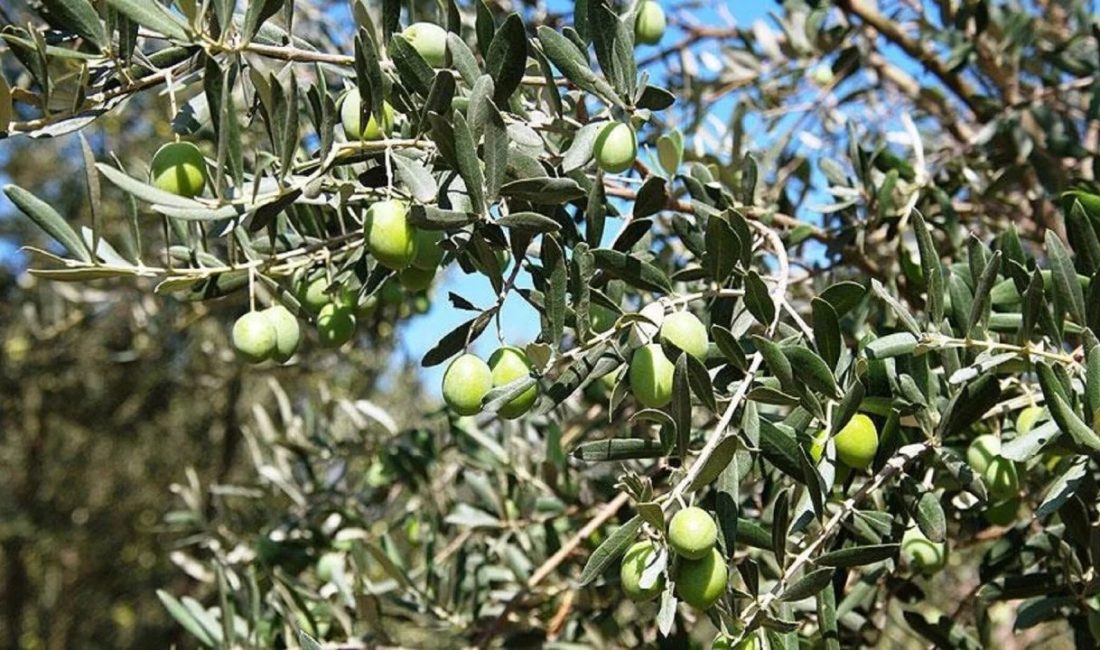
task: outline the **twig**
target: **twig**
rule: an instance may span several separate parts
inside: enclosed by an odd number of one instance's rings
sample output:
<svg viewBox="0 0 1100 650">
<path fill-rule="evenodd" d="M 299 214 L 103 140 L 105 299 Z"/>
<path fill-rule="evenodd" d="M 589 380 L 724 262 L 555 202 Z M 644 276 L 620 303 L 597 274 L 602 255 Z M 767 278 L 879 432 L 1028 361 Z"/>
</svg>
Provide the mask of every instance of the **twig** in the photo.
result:
<svg viewBox="0 0 1100 650">
<path fill-rule="evenodd" d="M 925 454 L 932 449 L 932 440 L 903 446 L 871 480 L 863 484 L 859 490 L 845 500 L 838 511 L 825 523 L 821 530 L 799 555 L 788 566 L 781 577 L 769 592 L 748 605 L 740 617 L 749 629 L 759 616 L 764 614 L 772 603 L 782 596 L 785 587 L 804 565 L 808 563 L 817 550 L 827 542 L 848 516 L 852 514 L 863 498 L 879 489 L 890 478 L 902 472 L 909 463 Z"/>
<path fill-rule="evenodd" d="M 549 558 L 531 575 L 526 584 L 519 589 L 505 605 L 501 612 L 481 637 L 476 645 L 482 648 L 494 636 L 504 621 L 526 594 L 532 590 L 557 568 L 561 563 L 567 559 L 580 544 L 597 530 L 629 501 L 629 493 L 622 492 L 609 502 L 583 527 L 574 534 L 556 553 Z"/>
</svg>

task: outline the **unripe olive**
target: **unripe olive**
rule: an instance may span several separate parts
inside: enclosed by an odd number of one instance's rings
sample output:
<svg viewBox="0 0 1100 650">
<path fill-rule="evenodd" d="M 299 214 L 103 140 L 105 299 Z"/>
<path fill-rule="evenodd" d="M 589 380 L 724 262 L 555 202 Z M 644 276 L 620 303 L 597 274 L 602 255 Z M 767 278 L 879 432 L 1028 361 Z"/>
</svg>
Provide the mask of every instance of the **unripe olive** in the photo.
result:
<svg viewBox="0 0 1100 650">
<path fill-rule="evenodd" d="M 381 264 L 395 270 L 401 270 L 407 267 L 415 257 L 417 240 L 415 227 L 409 223 L 407 218 L 408 208 L 403 202 L 392 200 L 385 200 L 373 204 L 367 211 L 364 226 L 368 250 Z"/>
<path fill-rule="evenodd" d="M 398 279 L 390 276 L 383 284 L 379 292 L 382 303 L 392 305 L 402 303 L 404 296 L 404 291 Z"/>
<path fill-rule="evenodd" d="M 637 142 L 633 128 L 628 124 L 620 122 L 610 122 L 601 129 L 594 144 L 594 153 L 598 166 L 608 173 L 619 173 L 631 167 L 637 155 Z"/>
<path fill-rule="evenodd" d="M 966 455 L 968 465 L 979 475 L 984 473 L 990 462 L 993 458 L 999 455 L 1001 448 L 1001 443 L 999 438 L 993 434 L 983 434 L 974 439 L 968 447 Z"/>
<path fill-rule="evenodd" d="M 492 371 L 484 361 L 472 354 L 463 354 L 451 362 L 444 374 L 442 386 L 442 393 L 445 401 L 452 411 L 460 415 L 474 415 L 481 411 L 483 398 L 493 386 Z"/>
<path fill-rule="evenodd" d="M 694 314 L 685 311 L 669 314 L 662 323 L 660 330 L 660 337 L 662 341 L 668 343 L 700 360 L 705 360 L 707 355 L 708 339 L 706 328 L 703 324 Z"/>
<path fill-rule="evenodd" d="M 661 408 L 668 404 L 671 400 L 674 365 L 668 360 L 659 344 L 647 344 L 635 350 L 632 356 L 629 369 L 629 379 L 632 392 L 639 403 L 648 408 Z"/>
<path fill-rule="evenodd" d="M 418 22 L 412 24 L 403 31 L 402 35 L 425 60 L 430 65 L 435 68 L 440 68 L 446 66 L 447 52 L 447 34 L 446 30 L 435 24 L 424 22 Z"/>
<path fill-rule="evenodd" d="M 425 292 L 420 292 L 413 297 L 412 306 L 412 311 L 417 314 L 425 314 L 431 309 L 431 301 Z"/>
<path fill-rule="evenodd" d="M 834 438 L 838 459 L 852 469 L 865 470 L 870 467 L 875 457 L 878 447 L 878 433 L 874 423 L 867 415 L 856 413 Z"/>
<path fill-rule="evenodd" d="M 823 63 L 814 67 L 811 72 L 810 76 L 813 82 L 819 86 L 827 86 L 833 82 L 834 78 L 834 74 L 830 65 Z"/>
<path fill-rule="evenodd" d="M 668 539 L 670 548 L 682 557 L 690 559 L 699 559 L 705 556 L 714 546 L 717 540 L 717 526 L 713 518 L 703 508 L 689 507 L 681 510 L 674 515 L 669 524 L 668 531 Z"/>
<path fill-rule="evenodd" d="M 679 565 L 676 578 L 676 593 L 680 600 L 699 610 L 706 610 L 716 602 L 726 590 L 728 577 L 726 562 L 717 549 L 712 549 L 699 560 L 682 560 Z"/>
<path fill-rule="evenodd" d="M 1000 500 L 1008 499 L 1016 496 L 1019 490 L 1019 479 L 1016 465 L 1014 461 L 1000 456 L 996 456 L 990 460 L 988 465 L 982 473 L 982 479 L 987 488 L 990 495 L 993 499 Z"/>
<path fill-rule="evenodd" d="M 497 262 L 497 266 L 501 272 L 505 272 L 511 264 L 511 253 L 505 249 L 493 249 L 493 255 Z M 489 275 L 489 272 L 478 256 L 471 255 L 469 259 L 473 267 L 482 274 Z"/>
<path fill-rule="evenodd" d="M 251 311 L 239 317 L 232 328 L 232 343 L 239 356 L 246 361 L 253 363 L 259 363 L 269 358 L 275 350 L 277 333 L 275 329 L 266 315 L 261 312 Z"/>
<path fill-rule="evenodd" d="M 160 189 L 183 197 L 194 197 L 202 192 L 206 181 L 205 162 L 201 152 L 196 145 L 188 142 L 175 142 L 163 145 L 155 154 L 151 162 L 151 184 Z"/>
<path fill-rule="evenodd" d="M 993 504 L 987 507 L 983 514 L 986 520 L 991 524 L 999 526 L 1007 526 L 1015 522 L 1020 504 L 1020 499 L 1013 497 Z"/>
<path fill-rule="evenodd" d="M 641 587 L 640 583 L 642 576 L 646 569 L 656 561 L 659 553 L 657 546 L 648 540 L 635 543 L 627 550 L 623 557 L 620 569 L 620 578 L 623 591 L 627 597 L 634 601 L 641 602 L 651 600 L 659 595 L 664 587 L 664 577 L 660 576 L 647 588 Z"/>
<path fill-rule="evenodd" d="M 659 3 L 654 0 L 643 0 L 638 10 L 635 26 L 635 41 L 642 44 L 655 45 L 661 40 L 666 28 L 666 18 L 664 12 Z"/>
<path fill-rule="evenodd" d="M 598 334 L 604 333 L 610 330 L 614 325 L 618 318 L 618 314 L 612 310 L 597 303 L 591 303 L 589 309 L 589 321 L 591 330 Z"/>
<path fill-rule="evenodd" d="M 1044 408 L 1040 406 L 1030 406 L 1021 410 L 1016 419 L 1016 430 L 1019 435 L 1025 435 L 1031 431 L 1035 424 L 1045 412 Z"/>
<path fill-rule="evenodd" d="M 442 232 L 421 229 L 417 229 L 416 237 L 417 241 L 415 254 L 411 264 L 417 268 L 427 270 L 435 270 L 443 260 L 445 252 L 440 243 L 442 236 Z"/>
<path fill-rule="evenodd" d="M 296 317 L 283 305 L 273 305 L 263 312 L 275 330 L 276 336 L 276 342 L 272 358 L 279 363 L 284 363 L 290 359 L 298 349 L 301 338 L 301 332 L 299 323 Z"/>
<path fill-rule="evenodd" d="M 308 311 L 313 314 L 317 314 L 323 307 L 331 302 L 330 296 L 326 293 L 329 283 L 327 279 L 322 275 L 300 285 L 298 296 L 300 304 Z"/>
<path fill-rule="evenodd" d="M 902 537 L 901 549 L 902 559 L 913 571 L 925 574 L 933 574 L 943 569 L 946 564 L 947 554 L 946 544 L 933 542 L 924 535 L 917 526 L 907 530 Z"/>
<path fill-rule="evenodd" d="M 757 637 L 753 636 L 742 640 L 735 644 L 731 638 L 719 633 L 712 642 L 711 650 L 762 650 L 762 647 Z"/>
<path fill-rule="evenodd" d="M 344 553 L 336 551 L 331 551 L 323 554 L 317 561 L 316 570 L 318 579 L 324 582 L 331 582 L 337 574 L 343 573 L 345 564 L 345 557 Z"/>
<path fill-rule="evenodd" d="M 401 284 L 404 288 L 410 291 L 422 291 L 428 288 L 431 284 L 436 274 L 435 269 L 431 269 L 427 270 L 418 268 L 414 266 L 409 266 L 399 272 L 398 277 Z"/>
<path fill-rule="evenodd" d="M 498 349 L 490 356 L 489 363 L 492 374 L 494 388 L 506 385 L 522 377 L 528 376 L 532 370 L 531 364 L 525 352 L 517 347 L 507 346 Z M 539 390 L 537 382 L 498 410 L 498 415 L 507 419 L 514 419 L 519 417 L 529 410 L 537 398 Z"/>
<path fill-rule="evenodd" d="M 350 141 L 378 141 L 392 132 L 394 123 L 394 109 L 388 102 L 383 101 L 382 112 L 382 127 L 380 128 L 375 116 L 371 114 L 365 127 L 361 127 L 361 99 L 357 90 L 353 89 L 345 94 L 340 110 L 341 120 L 345 136 Z"/>
<path fill-rule="evenodd" d="M 348 342 L 354 335 L 356 327 L 356 320 L 352 309 L 344 305 L 329 303 L 322 308 L 317 317 L 317 328 L 321 344 L 326 347 L 338 347 Z"/>
</svg>

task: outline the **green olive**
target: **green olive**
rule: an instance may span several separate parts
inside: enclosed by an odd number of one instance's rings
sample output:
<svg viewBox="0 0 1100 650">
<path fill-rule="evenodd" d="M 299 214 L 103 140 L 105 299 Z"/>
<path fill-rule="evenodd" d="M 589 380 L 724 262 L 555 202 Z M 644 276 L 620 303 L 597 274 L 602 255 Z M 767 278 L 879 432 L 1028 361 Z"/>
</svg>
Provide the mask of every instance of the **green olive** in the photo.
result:
<svg viewBox="0 0 1100 650">
<path fill-rule="evenodd" d="M 601 129 L 594 144 L 594 155 L 600 168 L 609 173 L 620 173 L 630 168 L 633 164 L 637 154 L 637 143 L 634 130 L 629 124 L 618 122 L 610 122 Z"/>
<path fill-rule="evenodd" d="M 275 348 L 271 357 L 279 363 L 285 363 L 295 354 L 300 344 L 301 336 L 300 326 L 296 317 L 283 305 L 274 305 L 263 311 L 276 333 L 276 341 Z"/>
<path fill-rule="evenodd" d="M 869 468 L 874 460 L 878 447 L 878 433 L 874 423 L 867 415 L 856 413 L 834 438 L 838 459 L 852 469 L 865 470 Z"/>
<path fill-rule="evenodd" d="M 933 542 L 924 535 L 917 526 L 907 530 L 902 537 L 901 548 L 902 557 L 906 565 L 916 572 L 928 575 L 942 570 L 946 564 L 947 556 L 947 548 L 945 544 Z"/>
<path fill-rule="evenodd" d="M 1016 496 L 1020 488 L 1017 468 L 1015 461 L 999 456 L 994 456 L 982 473 L 982 479 L 987 488 L 990 495 L 993 499 L 1000 500 L 1010 499 Z"/>
<path fill-rule="evenodd" d="M 629 379 L 632 392 L 639 403 L 648 408 L 661 408 L 668 404 L 671 400 L 674 365 L 668 360 L 659 344 L 647 344 L 635 350 L 631 358 L 629 370 Z"/>
<path fill-rule="evenodd" d="M 643 0 L 639 6 L 635 24 L 635 43 L 650 45 L 656 45 L 662 38 L 666 28 L 666 19 L 663 9 L 656 0 Z"/>
<path fill-rule="evenodd" d="M 705 610 L 711 607 L 726 591 L 728 576 L 726 562 L 717 549 L 712 549 L 703 558 L 696 560 L 682 560 L 679 564 L 676 579 L 676 592 L 680 600 L 699 610 Z"/>
<path fill-rule="evenodd" d="M 398 276 L 400 284 L 406 289 L 414 292 L 426 290 L 430 286 L 436 274 L 435 268 L 427 270 L 418 268 L 414 266 L 409 266 L 399 272 Z"/>
<path fill-rule="evenodd" d="M 442 386 L 442 393 L 445 401 L 452 411 L 460 415 L 474 415 L 481 411 L 483 398 L 493 386 L 492 372 L 488 364 L 473 354 L 463 354 L 451 362 L 444 374 Z"/>
<path fill-rule="evenodd" d="M 662 341 L 688 353 L 701 361 L 707 358 L 708 338 L 706 329 L 702 322 L 693 314 L 689 312 L 676 312 L 667 316 L 662 323 L 660 330 L 660 337 Z"/>
<path fill-rule="evenodd" d="M 398 271 L 408 267 L 415 256 L 417 240 L 415 227 L 409 223 L 407 217 L 408 209 L 405 203 L 394 200 L 387 200 L 373 203 L 367 211 L 364 223 L 367 248 L 372 256 L 385 266 Z"/>
<path fill-rule="evenodd" d="M 435 270 L 443 260 L 445 252 L 440 243 L 442 239 L 442 232 L 418 229 L 416 236 L 417 242 L 415 255 L 411 263 L 414 267 L 425 270 Z"/>
<path fill-rule="evenodd" d="M 276 346 L 277 333 L 267 316 L 263 312 L 251 311 L 239 317 L 234 324 L 231 335 L 233 346 L 241 358 L 252 363 L 259 363 L 271 357 L 275 350 Z"/>
<path fill-rule="evenodd" d="M 392 132 L 394 124 L 394 109 L 388 102 L 383 102 L 382 113 L 382 128 L 380 128 L 374 114 L 370 115 L 366 126 L 361 128 L 361 99 L 357 90 L 353 89 L 346 93 L 342 102 L 340 111 L 341 121 L 346 138 L 350 141 L 374 141 L 381 140 Z"/>
<path fill-rule="evenodd" d="M 155 154 L 151 162 L 151 183 L 159 189 L 179 196 L 192 197 L 199 195 L 204 189 L 206 181 L 205 162 L 202 154 L 196 145 L 188 142 L 176 142 L 163 145 Z"/>
<path fill-rule="evenodd" d="M 600 304 L 592 302 L 589 308 L 589 315 L 590 327 L 593 332 L 600 334 L 607 332 L 614 326 L 618 318 L 618 314 L 614 311 Z"/>
<path fill-rule="evenodd" d="M 968 465 L 979 475 L 984 473 L 989 464 L 992 459 L 1000 454 L 1001 446 L 1000 438 L 993 434 L 983 434 L 974 439 L 968 447 L 966 455 Z"/>
<path fill-rule="evenodd" d="M 351 340 L 355 333 L 356 327 L 356 320 L 352 309 L 344 305 L 329 303 L 322 308 L 317 317 L 317 329 L 321 344 L 326 347 L 339 347 Z"/>
<path fill-rule="evenodd" d="M 530 375 L 532 371 L 531 363 L 524 351 L 516 347 L 508 346 L 497 349 L 491 356 L 488 364 L 491 369 L 494 388 L 506 385 L 522 377 Z M 507 419 L 515 419 L 526 413 L 534 403 L 537 398 L 539 391 L 537 383 L 514 398 L 498 410 L 498 415 Z"/>
<path fill-rule="evenodd" d="M 435 68 L 445 67 L 447 63 L 447 31 L 438 25 L 425 22 L 418 22 L 412 24 L 403 31 L 402 35 L 425 60 L 431 66 Z"/>
<path fill-rule="evenodd" d="M 653 542 L 646 540 L 635 543 L 627 550 L 623 557 L 620 569 L 620 578 L 623 591 L 631 600 L 641 602 L 654 599 L 661 593 L 664 587 L 664 575 L 658 577 L 650 586 L 643 588 L 640 583 L 645 570 L 657 560 L 659 553 L 659 549 Z"/>
<path fill-rule="evenodd" d="M 323 275 L 321 275 L 301 284 L 298 293 L 298 299 L 303 308 L 312 314 L 316 314 L 326 305 L 333 301 L 326 291 L 329 285 L 327 278 Z"/>
<path fill-rule="evenodd" d="M 712 642 L 711 650 L 763 650 L 757 637 L 753 636 L 742 640 L 740 642 L 734 643 L 732 638 L 719 633 Z"/>
<path fill-rule="evenodd" d="M 316 571 L 318 579 L 324 582 L 331 582 L 338 575 L 343 574 L 345 566 L 345 554 L 337 551 L 331 551 L 325 553 L 317 560 Z"/>
<path fill-rule="evenodd" d="M 682 557 L 696 560 L 705 556 L 714 546 L 717 540 L 717 526 L 713 518 L 703 508 L 689 507 L 681 510 L 674 515 L 669 524 L 668 531 L 669 547 Z"/>
</svg>

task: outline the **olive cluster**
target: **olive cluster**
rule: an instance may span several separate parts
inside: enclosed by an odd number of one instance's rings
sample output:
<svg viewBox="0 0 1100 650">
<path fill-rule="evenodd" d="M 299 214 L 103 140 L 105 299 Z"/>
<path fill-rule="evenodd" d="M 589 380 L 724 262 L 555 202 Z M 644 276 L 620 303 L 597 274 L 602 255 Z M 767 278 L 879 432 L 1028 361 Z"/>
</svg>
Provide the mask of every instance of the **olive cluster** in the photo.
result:
<svg viewBox="0 0 1100 650">
<path fill-rule="evenodd" d="M 715 520 L 700 507 L 688 507 L 677 512 L 669 522 L 666 538 L 668 547 L 676 556 L 674 573 L 676 595 L 682 601 L 699 610 L 705 610 L 713 606 L 726 590 L 728 581 L 728 572 L 726 560 L 716 546 L 718 529 Z M 652 577 L 643 585 L 643 577 L 648 570 L 655 569 L 661 553 L 660 545 L 652 540 L 643 540 L 632 545 L 624 555 L 620 568 L 621 587 L 628 597 L 636 601 L 652 600 L 665 589 L 664 570 Z"/>
</svg>

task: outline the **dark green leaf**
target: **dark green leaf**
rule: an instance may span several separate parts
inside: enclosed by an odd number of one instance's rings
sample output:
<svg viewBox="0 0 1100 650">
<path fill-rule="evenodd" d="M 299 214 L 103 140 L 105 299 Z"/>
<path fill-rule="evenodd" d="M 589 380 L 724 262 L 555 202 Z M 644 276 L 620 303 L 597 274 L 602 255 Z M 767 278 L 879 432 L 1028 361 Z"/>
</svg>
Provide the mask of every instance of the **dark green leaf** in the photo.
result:
<svg viewBox="0 0 1100 650">
<path fill-rule="evenodd" d="M 806 574 L 783 591 L 780 597 L 780 601 L 792 602 L 804 599 L 815 595 L 829 584 L 835 571 L 833 568 L 824 567 L 812 571 Z"/>
<path fill-rule="evenodd" d="M 155 0 L 106 0 L 107 4 L 140 25 L 174 40 L 188 42 L 190 38 L 186 26 Z"/>
<path fill-rule="evenodd" d="M 927 298 L 927 308 L 935 330 L 943 319 L 944 309 L 945 284 L 942 265 L 939 255 L 935 248 L 931 234 L 922 214 L 914 209 L 911 213 L 911 221 L 918 245 L 925 283 Z"/>
<path fill-rule="evenodd" d="M 599 546 L 586 563 L 578 582 L 580 586 L 587 585 L 597 578 L 610 564 L 619 558 L 634 541 L 643 523 L 641 517 L 635 516 L 617 529 Z"/>
<path fill-rule="evenodd" d="M 776 307 L 769 293 L 766 285 L 755 270 L 749 270 L 745 278 L 745 303 L 748 310 L 758 322 L 765 326 L 769 326 L 776 317 Z"/>
<path fill-rule="evenodd" d="M 484 330 L 495 313 L 495 309 L 490 309 L 463 323 L 447 334 L 433 347 L 427 352 L 421 362 L 422 367 L 430 367 L 440 364 L 464 349 L 468 343 L 474 341 Z"/>
<path fill-rule="evenodd" d="M 918 501 L 915 516 L 916 521 L 922 533 L 933 542 L 944 542 L 946 535 L 946 516 L 939 496 L 932 492 L 924 492 Z"/>
<path fill-rule="evenodd" d="M 690 391 L 690 385 L 688 379 L 686 354 L 681 354 L 675 363 L 672 386 L 672 398 L 670 406 L 670 410 L 676 429 L 677 452 L 681 459 L 686 459 L 691 430 L 691 419 L 692 409 Z"/>
<path fill-rule="evenodd" d="M 634 219 L 641 219 L 660 212 L 666 205 L 669 199 L 665 179 L 658 176 L 650 176 L 644 181 L 637 194 L 634 205 L 633 212 Z"/>
<path fill-rule="evenodd" d="M 586 192 L 572 178 L 561 178 L 543 177 L 541 178 L 530 178 L 507 182 L 501 189 L 501 194 L 508 197 L 523 200 L 542 205 L 559 205 L 585 196 Z"/>
<path fill-rule="evenodd" d="M 635 459 L 658 458 L 663 456 L 668 452 L 661 443 L 655 440 L 628 438 L 614 438 L 583 443 L 579 445 L 572 451 L 572 455 L 579 460 L 591 462 L 621 461 Z"/>
<path fill-rule="evenodd" d="M 497 30 L 486 55 L 486 70 L 495 83 L 494 100 L 499 107 L 506 107 L 511 96 L 521 83 L 526 66 L 527 56 L 527 44 L 526 31 L 519 13 L 511 13 L 505 20 L 501 27 Z"/>
<path fill-rule="evenodd" d="M 99 16 L 88 0 L 43 0 L 43 5 L 56 20 L 65 27 L 83 38 L 98 48 L 102 48 L 107 41 Z"/>
<path fill-rule="evenodd" d="M 69 253 L 81 261 L 88 262 L 92 261 L 90 253 L 84 243 L 76 233 L 61 216 L 52 207 L 29 192 L 15 185 L 6 185 L 4 191 L 9 199 L 39 227 L 56 241 L 64 246 Z"/>
<path fill-rule="evenodd" d="M 660 293 L 671 293 L 672 289 L 668 277 L 656 267 L 637 258 L 618 251 L 607 249 L 594 249 L 593 254 L 597 268 L 611 276 L 621 279 L 638 288 Z"/>
<path fill-rule="evenodd" d="M 782 352 L 788 359 L 792 368 L 798 368 L 798 379 L 811 389 L 819 392 L 830 398 L 839 398 L 839 391 L 834 377 L 828 365 L 816 354 L 807 348 L 795 346 L 782 347 Z"/>
<path fill-rule="evenodd" d="M 623 105 L 611 85 L 592 71 L 583 52 L 570 40 L 550 27 L 544 25 L 537 28 L 538 39 L 546 56 L 566 77 L 580 88 L 618 106 Z"/>
<path fill-rule="evenodd" d="M 817 558 L 816 562 L 823 566 L 847 568 L 871 564 L 882 561 L 895 556 L 899 548 L 899 544 L 883 544 L 877 545 L 847 547 L 824 554 Z"/>
<path fill-rule="evenodd" d="M 1085 313 L 1084 296 L 1071 256 L 1056 233 L 1052 230 L 1046 231 L 1045 245 L 1051 267 L 1053 284 L 1054 304 L 1057 311 L 1056 319 L 1067 312 L 1074 321 L 1079 324 L 1085 324 Z"/>
</svg>

